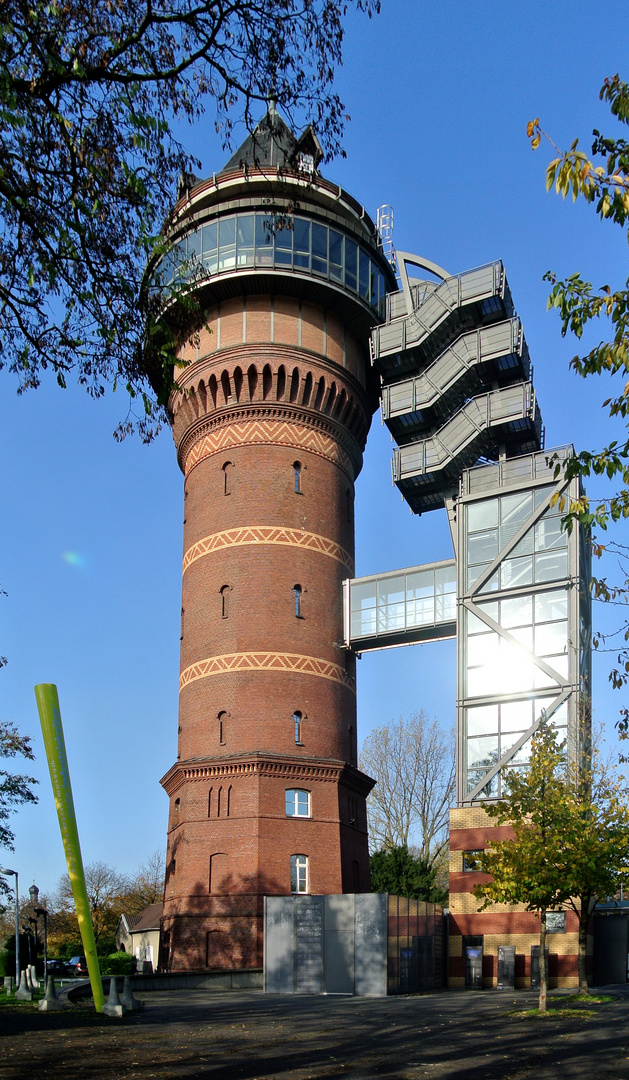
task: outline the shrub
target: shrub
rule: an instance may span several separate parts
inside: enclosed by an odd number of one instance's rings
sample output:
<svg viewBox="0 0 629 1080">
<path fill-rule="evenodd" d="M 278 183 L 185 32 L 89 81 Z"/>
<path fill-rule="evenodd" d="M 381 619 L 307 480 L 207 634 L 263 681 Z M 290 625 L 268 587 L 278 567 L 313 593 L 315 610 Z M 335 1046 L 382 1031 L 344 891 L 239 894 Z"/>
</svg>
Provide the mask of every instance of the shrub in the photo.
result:
<svg viewBox="0 0 629 1080">
<path fill-rule="evenodd" d="M 125 952 L 114 952 L 108 956 L 100 958 L 100 966 L 101 974 L 106 975 L 130 975 L 133 963 L 133 957 L 129 954 Z"/>
</svg>

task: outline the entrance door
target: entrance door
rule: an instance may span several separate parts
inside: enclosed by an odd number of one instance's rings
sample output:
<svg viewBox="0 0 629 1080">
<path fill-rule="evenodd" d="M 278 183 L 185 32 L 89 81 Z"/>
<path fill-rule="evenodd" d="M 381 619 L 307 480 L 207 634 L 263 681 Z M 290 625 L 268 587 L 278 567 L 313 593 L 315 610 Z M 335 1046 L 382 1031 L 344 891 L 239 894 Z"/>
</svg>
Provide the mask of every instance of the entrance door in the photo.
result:
<svg viewBox="0 0 629 1080">
<path fill-rule="evenodd" d="M 465 959 L 465 985 L 467 989 L 482 989 L 483 935 L 476 935 L 463 937 L 463 951 Z"/>
<path fill-rule="evenodd" d="M 510 989 L 515 989 L 515 947 L 502 945 L 498 947 L 498 963 L 497 986 L 497 990 Z"/>
<path fill-rule="evenodd" d="M 628 928 L 629 920 L 625 914 L 594 914 L 594 985 L 606 985 L 627 982 L 627 975 L 629 939 Z"/>
</svg>

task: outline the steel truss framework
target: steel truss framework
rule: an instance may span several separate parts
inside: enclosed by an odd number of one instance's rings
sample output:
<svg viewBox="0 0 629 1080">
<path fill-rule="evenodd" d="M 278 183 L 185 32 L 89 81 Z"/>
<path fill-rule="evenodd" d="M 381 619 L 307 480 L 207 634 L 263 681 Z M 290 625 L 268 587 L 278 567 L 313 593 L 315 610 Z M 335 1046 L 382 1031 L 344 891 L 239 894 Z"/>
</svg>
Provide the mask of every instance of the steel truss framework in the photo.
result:
<svg viewBox="0 0 629 1080">
<path fill-rule="evenodd" d="M 453 277 L 427 260 L 397 252 L 401 291 L 387 296 L 386 322 L 371 333 L 371 361 L 381 377 L 383 417 L 398 443 L 393 462 L 393 479 L 415 513 L 446 506 L 456 558 L 344 582 L 345 646 L 358 652 L 457 636 L 457 802 L 460 806 L 499 797 L 505 769 L 526 768 L 532 737 L 544 715 L 555 725 L 571 759 L 576 760 L 589 733 L 583 701 L 589 699 L 591 650 L 590 556 L 584 530 L 562 528 L 562 514 L 581 494 L 579 479 L 566 482 L 561 464 L 575 452 L 571 446 L 543 452 L 543 428 L 532 384 L 528 352 L 501 262 Z M 443 279 L 437 283 L 409 279 L 407 261 Z"/>
</svg>

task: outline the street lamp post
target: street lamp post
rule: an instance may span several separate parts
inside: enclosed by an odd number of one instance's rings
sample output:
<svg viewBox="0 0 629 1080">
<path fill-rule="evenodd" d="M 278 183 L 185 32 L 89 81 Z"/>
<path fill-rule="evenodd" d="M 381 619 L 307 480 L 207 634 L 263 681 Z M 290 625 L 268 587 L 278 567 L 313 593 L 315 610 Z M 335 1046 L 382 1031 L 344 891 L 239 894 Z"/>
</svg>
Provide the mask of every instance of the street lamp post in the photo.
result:
<svg viewBox="0 0 629 1080">
<path fill-rule="evenodd" d="M 46 990 L 48 973 L 47 964 L 47 908 L 35 907 L 35 916 L 42 916 L 44 921 L 44 991 Z"/>
<path fill-rule="evenodd" d="M 21 929 L 23 934 L 25 934 L 27 939 L 28 950 L 29 966 L 33 965 L 32 964 L 32 944 L 31 940 L 33 935 L 33 931 L 32 926 L 22 925 Z M 29 923 L 36 921 L 29 919 Z"/>
<path fill-rule="evenodd" d="M 38 947 L 38 921 L 36 907 L 39 896 L 39 890 L 34 881 L 29 890 L 30 902 L 34 912 L 35 917 L 29 918 L 29 922 L 34 926 L 35 952 L 35 963 L 33 977 L 36 981 L 37 977 L 36 970 Z M 44 991 L 45 989 L 45 968 L 44 970 Z"/>
<path fill-rule="evenodd" d="M 19 903 L 18 880 L 18 872 L 4 867 L 0 867 L 0 873 L 4 876 L 15 876 L 15 935 L 16 957 L 16 992 L 19 987 L 20 979 L 19 935 Z"/>
</svg>

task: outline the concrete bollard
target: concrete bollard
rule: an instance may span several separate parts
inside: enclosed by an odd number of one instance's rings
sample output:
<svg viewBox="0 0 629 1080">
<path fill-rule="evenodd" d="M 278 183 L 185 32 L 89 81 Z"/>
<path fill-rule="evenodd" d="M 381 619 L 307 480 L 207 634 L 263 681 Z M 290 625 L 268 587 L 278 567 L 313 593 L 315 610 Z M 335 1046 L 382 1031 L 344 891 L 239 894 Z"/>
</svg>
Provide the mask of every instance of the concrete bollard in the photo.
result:
<svg viewBox="0 0 629 1080">
<path fill-rule="evenodd" d="M 121 1003 L 125 1006 L 128 1011 L 137 1011 L 141 1008 L 141 1004 L 134 996 L 131 989 L 130 980 L 130 976 L 124 976 L 123 987 L 123 993 L 121 999 Z"/>
<path fill-rule="evenodd" d="M 105 1015 L 120 1017 L 127 1011 L 125 1005 L 121 1003 L 118 993 L 117 986 L 117 981 L 115 976 L 110 976 L 110 986 L 108 999 L 102 1010 Z"/>
<path fill-rule="evenodd" d="M 33 994 L 28 982 L 27 971 L 23 969 L 20 976 L 20 985 L 14 997 L 18 1000 L 31 1001 Z"/>
<path fill-rule="evenodd" d="M 39 982 L 37 978 L 36 970 L 35 965 L 29 965 L 31 988 L 35 990 L 39 989 Z"/>
<path fill-rule="evenodd" d="M 4 976 L 4 988 L 7 994 L 7 996 L 12 995 L 15 989 L 15 981 L 14 977 L 10 976 Z"/>
<path fill-rule="evenodd" d="M 54 979 L 52 975 L 48 975 L 46 993 L 44 999 L 39 1002 L 38 1007 L 39 1011 L 50 1011 L 61 1010 L 63 1007 L 62 1003 L 57 999 L 54 984 Z"/>
</svg>

